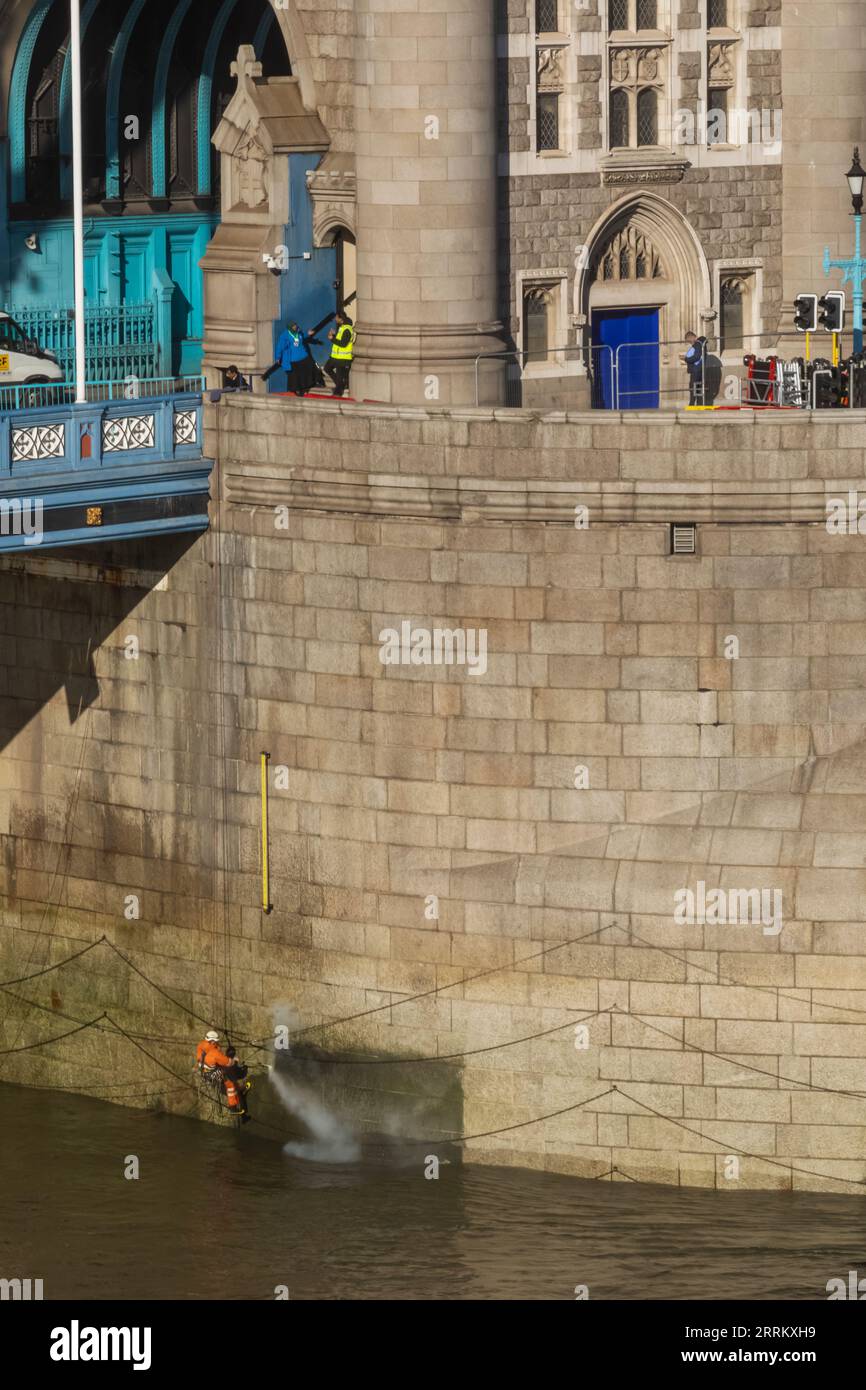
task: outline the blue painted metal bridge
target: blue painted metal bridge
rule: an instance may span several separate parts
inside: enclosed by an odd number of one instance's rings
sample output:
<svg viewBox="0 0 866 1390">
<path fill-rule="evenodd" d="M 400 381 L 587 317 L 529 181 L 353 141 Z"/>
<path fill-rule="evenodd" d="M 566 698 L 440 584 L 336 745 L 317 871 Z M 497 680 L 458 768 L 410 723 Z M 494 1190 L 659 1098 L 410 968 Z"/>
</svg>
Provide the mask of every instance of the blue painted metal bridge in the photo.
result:
<svg viewBox="0 0 866 1390">
<path fill-rule="evenodd" d="M 97 400 L 83 404 L 36 404 L 17 409 L 0 408 L 0 552 L 25 552 L 35 547 L 52 548 L 160 534 L 206 530 L 211 461 L 203 457 L 201 389 L 135 399 Z"/>
</svg>

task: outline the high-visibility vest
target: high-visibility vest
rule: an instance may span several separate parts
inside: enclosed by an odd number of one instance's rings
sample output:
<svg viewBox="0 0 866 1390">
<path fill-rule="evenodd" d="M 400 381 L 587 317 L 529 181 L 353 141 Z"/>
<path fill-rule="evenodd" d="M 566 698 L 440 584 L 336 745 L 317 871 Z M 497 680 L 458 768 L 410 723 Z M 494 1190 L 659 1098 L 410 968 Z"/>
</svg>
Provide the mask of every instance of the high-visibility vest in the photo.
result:
<svg viewBox="0 0 866 1390">
<path fill-rule="evenodd" d="M 331 353 L 332 359 L 342 361 L 352 361 L 353 357 L 355 337 L 355 330 L 352 325 L 344 324 L 339 329 L 333 342 Z"/>
</svg>

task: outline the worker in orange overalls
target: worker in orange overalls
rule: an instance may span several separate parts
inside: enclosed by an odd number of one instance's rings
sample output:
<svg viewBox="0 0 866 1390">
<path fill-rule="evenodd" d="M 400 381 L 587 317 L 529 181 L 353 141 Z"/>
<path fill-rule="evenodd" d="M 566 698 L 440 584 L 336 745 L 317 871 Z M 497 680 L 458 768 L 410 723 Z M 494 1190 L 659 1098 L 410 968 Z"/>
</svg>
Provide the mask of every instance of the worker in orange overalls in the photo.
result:
<svg viewBox="0 0 866 1390">
<path fill-rule="evenodd" d="M 214 1030 L 209 1030 L 196 1048 L 196 1063 L 202 1075 L 206 1077 L 214 1071 L 219 1071 L 226 1096 L 228 1107 L 231 1111 L 237 1112 L 245 1121 L 248 1117 L 244 1096 L 245 1089 L 238 1082 L 237 1076 L 233 1075 L 238 1069 L 233 1048 L 224 1053 L 219 1046 L 219 1034 Z"/>
</svg>

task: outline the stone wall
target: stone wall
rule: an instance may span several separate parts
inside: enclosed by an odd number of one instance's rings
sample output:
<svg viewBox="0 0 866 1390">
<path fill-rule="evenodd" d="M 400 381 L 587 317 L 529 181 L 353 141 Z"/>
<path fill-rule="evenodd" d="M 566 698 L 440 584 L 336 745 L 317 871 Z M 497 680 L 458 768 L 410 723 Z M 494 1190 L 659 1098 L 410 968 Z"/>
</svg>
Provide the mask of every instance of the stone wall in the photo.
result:
<svg viewBox="0 0 866 1390">
<path fill-rule="evenodd" d="M 731 265 L 757 257 L 763 258 L 763 330 L 773 335 L 780 330 L 782 313 L 782 169 L 777 165 L 756 167 L 740 166 L 687 170 L 681 182 L 652 186 L 686 217 L 697 233 L 707 259 L 719 259 Z M 518 270 L 542 273 L 560 265 L 574 266 L 574 247 L 586 242 L 593 224 L 622 194 L 621 187 L 603 187 L 600 175 L 551 173 L 503 180 L 500 198 L 500 244 L 510 246 L 509 260 L 503 259 L 501 278 L 503 301 L 501 311 L 513 326 L 517 321 L 516 287 Z M 569 302 L 573 302 L 574 284 L 572 275 L 568 288 Z"/>
<path fill-rule="evenodd" d="M 828 535 L 824 501 L 862 483 L 866 422 L 859 416 L 543 416 L 525 412 L 386 410 L 225 398 L 208 412 L 208 449 L 217 457 L 212 532 L 194 543 L 150 546 L 147 554 L 28 556 L 2 560 L 2 979 L 34 972 L 105 934 L 186 1008 L 256 1038 L 270 1033 L 273 1005 L 290 1003 L 325 1054 L 461 1059 L 337 1072 L 324 1089 L 365 1126 L 394 1125 L 422 1137 L 510 1130 L 466 1145 L 474 1160 L 698 1185 L 862 1189 L 866 1104 L 859 1096 L 866 1050 L 866 962 L 861 915 L 866 865 L 862 685 L 866 672 L 866 602 L 861 535 Z M 181 1075 L 200 1027 L 101 945 L 76 963 L 12 989 L 42 1011 L 4 996 L 3 1047 L 24 1045 L 107 1011 L 126 1028 L 171 1042 L 143 1044 Z M 93 1091 L 138 1079 L 127 1104 L 174 1084 L 128 1042 L 89 1029 L 72 1041 L 0 1058 L 2 1078 Z M 379 632 L 403 623 L 487 631 L 488 669 L 382 665 Z M 673 895 L 697 886 L 782 892 L 784 927 L 774 936 L 757 925 L 676 925 Z M 271 914 L 259 907 L 259 756 L 271 753 Z M 669 555 L 669 522 L 698 523 L 697 555 Z M 189 1094 L 180 1086 L 161 1103 L 183 1111 Z M 141 899 L 140 920 L 123 918 L 129 894 Z"/>
</svg>

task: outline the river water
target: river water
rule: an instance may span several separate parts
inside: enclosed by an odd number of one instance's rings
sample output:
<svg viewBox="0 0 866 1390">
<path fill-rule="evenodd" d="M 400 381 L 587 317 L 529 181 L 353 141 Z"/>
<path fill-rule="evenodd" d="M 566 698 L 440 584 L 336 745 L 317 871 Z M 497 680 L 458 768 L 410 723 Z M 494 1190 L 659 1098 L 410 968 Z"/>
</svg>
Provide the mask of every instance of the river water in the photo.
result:
<svg viewBox="0 0 866 1390">
<path fill-rule="evenodd" d="M 417 1154 L 371 1150 L 350 1163 L 322 1164 L 285 1156 L 279 1143 L 192 1120 L 113 1106 L 90 1098 L 2 1085 L 0 1089 L 0 1277 L 42 1278 L 45 1299 L 269 1299 L 283 1285 L 292 1299 L 574 1299 L 577 1285 L 587 1285 L 591 1299 L 826 1299 L 827 1280 L 866 1270 L 866 1197 L 780 1193 L 712 1192 L 597 1181 L 469 1165 L 442 1166 L 438 1180 L 426 1180 Z M 124 1166 L 133 1154 L 140 1161 L 137 1181 L 124 1178 Z"/>
</svg>

